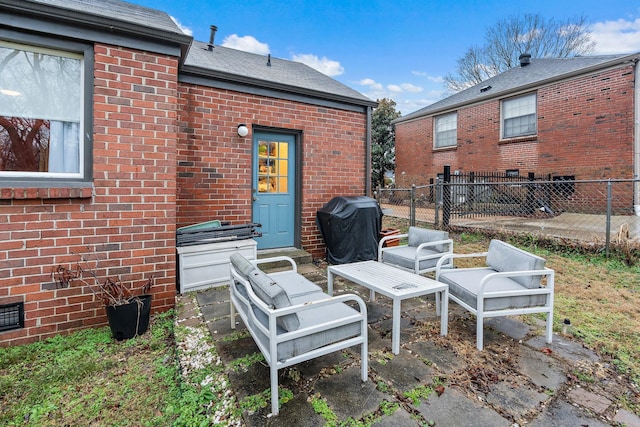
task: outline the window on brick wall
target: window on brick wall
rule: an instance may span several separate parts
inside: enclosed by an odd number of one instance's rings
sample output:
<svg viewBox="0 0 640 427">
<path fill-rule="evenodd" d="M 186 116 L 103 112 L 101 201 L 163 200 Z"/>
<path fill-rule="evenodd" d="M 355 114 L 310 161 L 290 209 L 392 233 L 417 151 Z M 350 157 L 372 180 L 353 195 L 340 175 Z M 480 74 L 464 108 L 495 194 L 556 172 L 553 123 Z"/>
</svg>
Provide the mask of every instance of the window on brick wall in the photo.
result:
<svg viewBox="0 0 640 427">
<path fill-rule="evenodd" d="M 447 114 L 435 117 L 434 126 L 434 147 L 437 148 L 456 146 L 457 142 L 457 112 Z"/>
<path fill-rule="evenodd" d="M 21 44 L 0 40 L 0 180 L 5 181 L 15 180 L 28 182 L 89 181 L 90 138 L 86 137 L 91 108 L 84 105 L 87 87 L 84 51 L 74 52 Z"/>
<path fill-rule="evenodd" d="M 503 100 L 501 104 L 502 124 L 502 138 L 510 138 L 533 135 L 537 133 L 536 95 L 536 93 Z"/>
</svg>

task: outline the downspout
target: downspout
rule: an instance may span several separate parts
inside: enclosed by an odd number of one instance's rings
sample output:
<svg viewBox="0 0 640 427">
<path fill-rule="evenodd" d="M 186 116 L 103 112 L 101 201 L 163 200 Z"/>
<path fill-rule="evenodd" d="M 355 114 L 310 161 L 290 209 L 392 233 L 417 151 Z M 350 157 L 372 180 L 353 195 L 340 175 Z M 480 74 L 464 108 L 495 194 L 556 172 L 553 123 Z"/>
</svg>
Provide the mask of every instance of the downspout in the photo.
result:
<svg viewBox="0 0 640 427">
<path fill-rule="evenodd" d="M 640 179 L 640 68 L 638 65 L 638 59 L 636 59 L 634 65 L 635 69 L 634 88 L 634 129 L 633 133 L 634 145 L 634 179 L 636 180 Z M 636 215 L 640 217 L 640 182 L 636 181 L 634 183 L 634 210 Z"/>
<path fill-rule="evenodd" d="M 372 107 L 368 105 L 367 109 L 366 126 L 366 142 L 365 165 L 365 196 L 371 196 L 371 145 L 372 111 Z"/>
</svg>

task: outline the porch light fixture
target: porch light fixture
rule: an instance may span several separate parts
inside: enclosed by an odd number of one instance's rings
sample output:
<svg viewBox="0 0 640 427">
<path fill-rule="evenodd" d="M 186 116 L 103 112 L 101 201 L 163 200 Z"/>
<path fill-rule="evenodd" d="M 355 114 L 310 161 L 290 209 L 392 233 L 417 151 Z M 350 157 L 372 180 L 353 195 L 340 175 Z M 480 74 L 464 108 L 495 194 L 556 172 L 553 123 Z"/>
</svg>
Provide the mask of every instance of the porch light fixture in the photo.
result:
<svg viewBox="0 0 640 427">
<path fill-rule="evenodd" d="M 248 135 L 249 131 L 246 125 L 244 124 L 239 124 L 237 128 L 237 132 L 240 137 L 244 137 Z"/>
</svg>

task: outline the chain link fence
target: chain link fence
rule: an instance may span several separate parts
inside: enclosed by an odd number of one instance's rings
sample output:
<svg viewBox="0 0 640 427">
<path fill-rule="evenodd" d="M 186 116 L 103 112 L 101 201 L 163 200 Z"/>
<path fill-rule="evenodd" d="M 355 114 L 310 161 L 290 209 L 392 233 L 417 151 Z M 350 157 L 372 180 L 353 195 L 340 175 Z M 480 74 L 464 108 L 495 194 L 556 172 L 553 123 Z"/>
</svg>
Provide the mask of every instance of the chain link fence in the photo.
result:
<svg viewBox="0 0 640 427">
<path fill-rule="evenodd" d="M 552 240 L 556 243 L 580 247 L 594 252 L 603 251 L 608 255 L 613 249 L 634 260 L 638 258 L 640 243 L 640 208 L 637 198 L 640 180 L 591 180 L 587 181 L 560 179 L 548 181 L 536 179 L 493 180 L 487 179 L 473 180 L 452 176 L 449 183 L 439 177 L 434 184 L 401 188 L 379 189 L 375 195 L 385 215 L 406 218 L 412 226 L 418 222 L 430 224 L 437 229 L 478 231 L 493 234 L 498 233 L 531 235 Z"/>
</svg>

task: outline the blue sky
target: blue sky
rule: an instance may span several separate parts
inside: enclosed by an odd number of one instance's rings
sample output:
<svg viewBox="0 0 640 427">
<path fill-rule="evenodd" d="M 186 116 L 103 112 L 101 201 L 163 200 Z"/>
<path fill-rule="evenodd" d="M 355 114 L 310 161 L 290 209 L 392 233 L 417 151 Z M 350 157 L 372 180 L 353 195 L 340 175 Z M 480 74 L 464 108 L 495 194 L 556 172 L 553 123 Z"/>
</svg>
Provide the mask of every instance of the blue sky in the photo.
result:
<svg viewBox="0 0 640 427">
<path fill-rule="evenodd" d="M 640 3 L 634 0 L 583 0 L 491 1 L 361 0 L 290 0 L 286 1 L 260 0 L 128 0 L 137 4 L 165 11 L 197 40 L 208 42 L 211 24 L 218 27 L 215 44 L 306 63 L 369 97 L 374 100 L 386 97 L 396 101 L 398 110 L 404 115 L 441 99 L 446 94 L 442 77 L 455 70 L 456 62 L 470 46 L 482 44 L 485 30 L 501 18 L 528 13 L 538 13 L 544 17 L 562 20 L 584 15 L 590 24 L 588 30 L 597 44 L 595 54 L 627 53 L 640 52 Z"/>
</svg>

